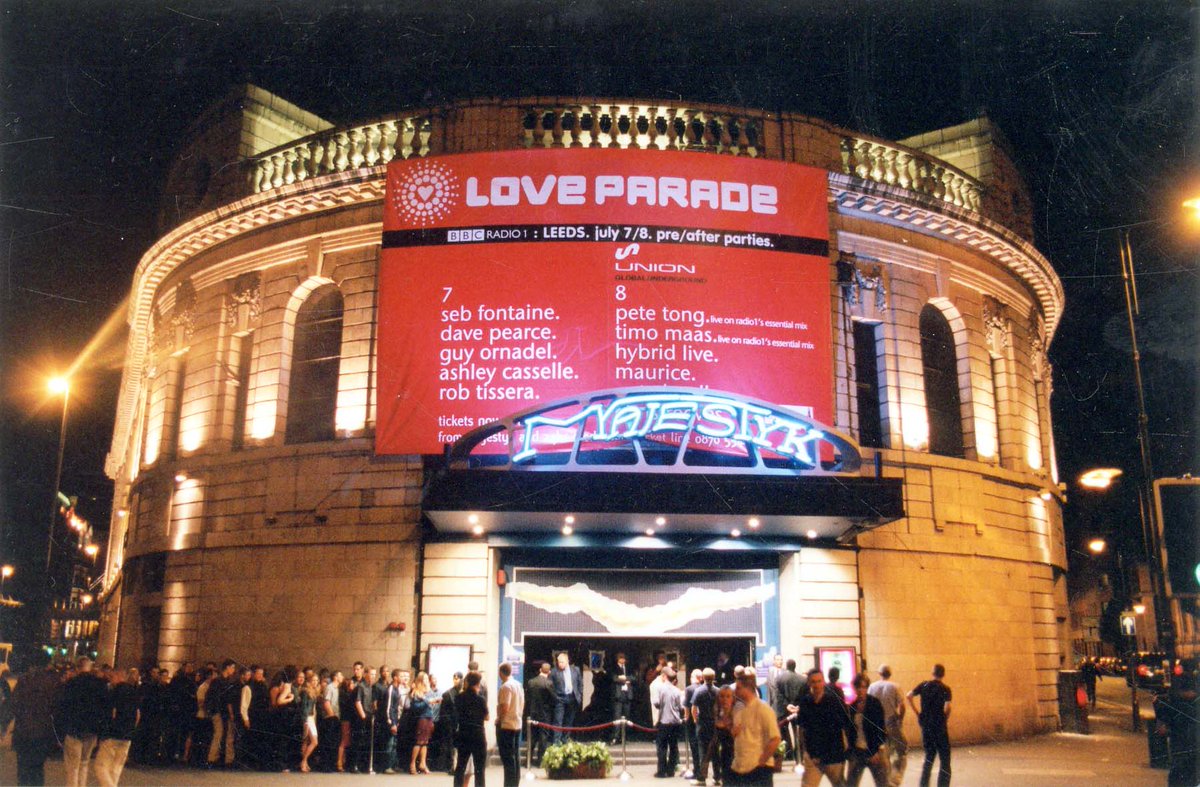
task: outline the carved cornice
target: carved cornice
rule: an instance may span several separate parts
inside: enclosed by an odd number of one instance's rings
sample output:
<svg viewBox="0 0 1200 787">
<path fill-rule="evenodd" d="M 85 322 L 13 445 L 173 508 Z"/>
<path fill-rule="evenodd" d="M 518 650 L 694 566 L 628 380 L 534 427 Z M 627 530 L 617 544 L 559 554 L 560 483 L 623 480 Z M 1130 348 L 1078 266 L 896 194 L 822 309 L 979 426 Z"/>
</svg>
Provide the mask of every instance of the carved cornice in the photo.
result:
<svg viewBox="0 0 1200 787">
<path fill-rule="evenodd" d="M 146 252 L 136 270 L 129 302 L 128 321 L 130 331 L 111 451 L 106 459 L 106 472 L 113 480 L 122 472 L 128 449 L 127 445 L 138 396 L 138 390 L 147 361 L 152 331 L 151 323 L 155 294 L 168 275 L 186 261 L 220 244 L 258 229 L 325 211 L 383 200 L 386 167 L 379 167 L 325 176 L 242 199 L 196 217 L 168 233 Z"/>
<path fill-rule="evenodd" d="M 1009 230 L 973 212 L 899 188 L 865 181 L 853 176 L 831 173 L 829 179 L 832 199 L 841 213 L 871 220 L 879 220 L 923 234 L 944 239 L 959 245 L 964 245 L 999 262 L 1025 283 L 1035 295 L 1044 315 L 1046 336 L 1051 337 L 1061 317 L 1064 301 L 1063 285 L 1050 264 L 1032 245 Z"/>
</svg>

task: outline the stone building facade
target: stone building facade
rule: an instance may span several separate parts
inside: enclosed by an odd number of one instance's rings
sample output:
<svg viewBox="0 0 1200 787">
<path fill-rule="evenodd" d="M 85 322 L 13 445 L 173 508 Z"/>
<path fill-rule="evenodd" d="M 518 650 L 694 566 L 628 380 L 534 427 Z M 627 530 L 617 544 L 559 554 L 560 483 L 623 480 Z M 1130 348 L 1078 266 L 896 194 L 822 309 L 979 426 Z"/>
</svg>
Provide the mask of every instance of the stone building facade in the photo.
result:
<svg viewBox="0 0 1200 787">
<path fill-rule="evenodd" d="M 269 664 L 423 664 L 430 644 L 465 643 L 485 666 L 507 655 L 505 569 L 515 564 L 541 565 L 529 545 L 437 531 L 422 505 L 436 457 L 375 455 L 378 285 L 386 165 L 389 161 L 479 151 L 570 148 L 671 149 L 795 162 L 827 171 L 830 230 L 828 284 L 833 320 L 835 427 L 862 445 L 863 475 L 900 480 L 903 517 L 763 555 L 746 564 L 768 571 L 778 584 L 766 627 L 772 647 L 806 665 L 817 647 L 852 646 L 871 672 L 885 661 L 908 687 L 942 661 L 955 692 L 957 739 L 977 740 L 1055 728 L 1056 674 L 1069 650 L 1060 505 L 1049 413 L 1051 378 L 1045 353 L 1063 308 L 1062 288 L 1049 263 L 1032 245 L 1029 198 L 999 132 L 984 118 L 898 142 L 870 138 L 812 118 L 731 107 L 605 99 L 479 100 L 429 108 L 339 128 L 253 86 L 245 86 L 198 120 L 169 178 L 161 238 L 141 259 L 130 290 L 130 336 L 108 473 L 117 485 L 103 604 L 101 659 L 127 664 L 232 658 Z M 716 552 L 688 558 L 710 567 L 728 565 Z"/>
</svg>

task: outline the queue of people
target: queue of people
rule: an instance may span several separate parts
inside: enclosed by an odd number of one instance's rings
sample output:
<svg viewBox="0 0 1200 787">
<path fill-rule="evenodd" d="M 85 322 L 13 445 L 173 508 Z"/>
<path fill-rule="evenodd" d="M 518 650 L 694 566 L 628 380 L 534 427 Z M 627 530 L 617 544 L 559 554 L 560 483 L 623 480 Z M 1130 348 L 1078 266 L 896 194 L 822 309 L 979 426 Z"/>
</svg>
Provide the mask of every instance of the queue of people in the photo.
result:
<svg viewBox="0 0 1200 787">
<path fill-rule="evenodd" d="M 231 660 L 195 668 L 188 662 L 173 674 L 157 669 L 116 671 L 82 658 L 66 673 L 52 670 L 45 659 L 18 680 L 9 705 L 15 721 L 13 736 L 20 784 L 43 784 L 43 762 L 61 740 L 68 785 L 86 785 L 94 752 L 96 779 L 103 785 L 118 785 L 127 757 L 140 764 L 305 772 L 452 774 L 456 787 L 465 784 L 472 768 L 476 787 L 484 787 L 489 707 L 479 664 L 471 662 L 444 693 L 429 673 L 354 664 L 350 673 L 288 665 L 269 682 L 260 665 L 240 666 Z M 706 787 L 711 770 L 714 785 L 771 785 L 777 760 L 792 758 L 803 768 L 802 786 L 857 784 L 870 771 L 876 787 L 899 785 L 905 771 L 907 744 L 902 730 L 906 702 L 919 717 L 926 753 L 920 784 L 928 785 L 936 760 L 939 787 L 950 784 L 950 745 L 947 727 L 952 697 L 939 664 L 930 678 L 903 696 L 885 664 L 876 682 L 857 674 L 849 704 L 833 675 L 815 669 L 800 678 L 794 660 L 778 661 L 761 687 L 754 669 L 725 665 L 693 670 L 685 690 L 678 688 L 674 664 L 660 658 L 645 674 L 654 727 L 658 778 L 677 776 L 681 736 L 691 751 L 694 786 Z M 520 780 L 520 739 L 526 716 L 536 722 L 532 743 L 535 764 L 549 740 L 565 741 L 581 696 L 581 672 L 560 652 L 528 682 L 529 702 L 509 663 L 500 664 L 496 709 L 497 741 L 506 787 L 517 787 Z M 628 719 L 630 672 L 620 653 L 612 686 L 614 719 Z"/>
<path fill-rule="evenodd" d="M 153 667 L 144 677 L 137 669 L 114 670 L 82 657 L 67 670 L 52 666 L 44 653 L 37 653 L 31 669 L 20 677 L 6 707 L 14 719 L 12 744 L 17 756 L 18 784 L 44 785 L 44 762 L 61 744 L 68 785 L 86 785 L 93 758 L 96 778 L 102 786 L 117 785 L 128 757 L 135 764 L 287 772 L 310 772 L 455 773 L 456 751 L 475 755 L 476 785 L 483 787 L 482 756 L 471 744 L 483 739 L 481 723 L 487 719 L 486 701 L 480 696 L 482 680 L 476 663 L 468 664 L 468 674 L 454 673 L 453 685 L 441 693 L 433 676 L 404 669 L 369 668 L 357 661 L 348 676 L 338 671 L 287 666 L 268 682 L 262 666 L 240 666 L 231 660 L 195 668 L 187 662 L 173 674 Z M 512 704 L 504 716 L 512 728 Z"/>
</svg>

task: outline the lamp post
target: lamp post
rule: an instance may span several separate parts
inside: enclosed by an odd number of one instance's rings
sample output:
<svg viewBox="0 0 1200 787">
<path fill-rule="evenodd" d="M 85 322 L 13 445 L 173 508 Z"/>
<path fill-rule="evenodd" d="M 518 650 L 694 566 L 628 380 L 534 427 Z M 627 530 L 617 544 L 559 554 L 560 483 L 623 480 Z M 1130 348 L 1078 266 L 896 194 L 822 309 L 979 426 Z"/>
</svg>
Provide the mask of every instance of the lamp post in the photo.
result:
<svg viewBox="0 0 1200 787">
<path fill-rule="evenodd" d="M 1154 479 L 1139 345 L 1135 319 L 1140 313 L 1132 248 L 1130 242 L 1129 228 L 1122 228 L 1119 238 L 1119 246 L 1126 310 L 1133 364 L 1137 409 L 1137 435 L 1141 465 L 1141 477 L 1139 481 L 1139 510 L 1154 602 L 1156 630 L 1161 649 L 1173 660 L 1175 655 L 1175 640 L 1174 623 L 1166 593 L 1161 526 L 1152 504 Z"/>
<path fill-rule="evenodd" d="M 47 537 L 44 592 L 45 596 L 44 608 L 46 616 L 47 637 L 52 633 L 53 587 L 54 582 L 51 572 L 51 563 L 54 535 L 59 509 L 59 493 L 65 449 L 67 420 L 70 392 L 70 380 L 62 375 L 48 380 L 48 388 L 51 394 L 62 395 L 62 407 L 54 484 L 51 495 L 52 505 Z"/>
</svg>

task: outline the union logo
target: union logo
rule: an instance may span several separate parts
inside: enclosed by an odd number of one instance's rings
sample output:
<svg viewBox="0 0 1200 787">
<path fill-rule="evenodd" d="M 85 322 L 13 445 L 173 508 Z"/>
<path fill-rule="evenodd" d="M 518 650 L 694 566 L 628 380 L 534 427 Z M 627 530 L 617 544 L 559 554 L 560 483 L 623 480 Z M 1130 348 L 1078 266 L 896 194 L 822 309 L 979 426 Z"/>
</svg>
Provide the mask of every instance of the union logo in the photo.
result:
<svg viewBox="0 0 1200 787">
<path fill-rule="evenodd" d="M 398 177 L 393 185 L 392 204 L 397 213 L 407 224 L 417 226 L 429 226 L 445 219 L 458 202 L 459 194 L 459 180 L 450 168 L 436 161 L 421 161 Z"/>
</svg>

